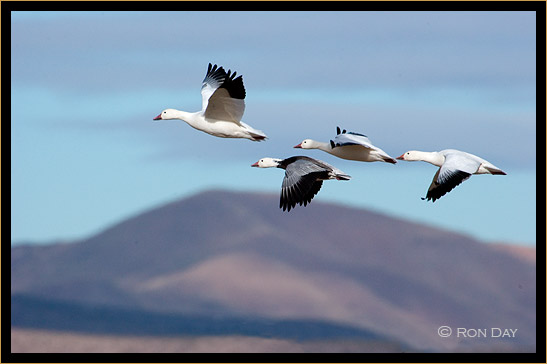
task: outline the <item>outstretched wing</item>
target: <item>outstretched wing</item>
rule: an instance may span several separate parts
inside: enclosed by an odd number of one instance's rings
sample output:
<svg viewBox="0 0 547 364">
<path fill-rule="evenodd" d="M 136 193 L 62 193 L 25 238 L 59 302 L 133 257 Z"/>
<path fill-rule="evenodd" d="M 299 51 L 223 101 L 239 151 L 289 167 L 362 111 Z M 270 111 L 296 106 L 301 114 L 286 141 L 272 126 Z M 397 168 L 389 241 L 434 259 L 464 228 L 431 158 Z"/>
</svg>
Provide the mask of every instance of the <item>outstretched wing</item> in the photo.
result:
<svg viewBox="0 0 547 364">
<path fill-rule="evenodd" d="M 480 165 L 479 161 L 469 158 L 462 158 L 458 154 L 445 154 L 445 160 L 443 164 L 436 173 L 424 199 L 435 201 L 449 192 L 464 181 L 468 179 L 472 174 L 476 172 Z"/>
<path fill-rule="evenodd" d="M 298 159 L 287 165 L 285 172 L 285 176 L 283 180 L 280 199 L 280 208 L 289 211 L 298 204 L 306 206 L 314 197 L 319 191 L 322 185 L 322 180 L 329 179 L 329 172 L 323 167 L 311 162 L 307 159 Z"/>
<path fill-rule="evenodd" d="M 422 199 L 432 200 L 434 202 L 460 184 L 471 176 L 471 174 L 462 171 L 454 170 L 444 174 L 444 178 L 440 178 L 440 172 L 442 168 L 440 168 L 435 175 L 426 195 L 426 197 Z"/>
<path fill-rule="evenodd" d="M 202 111 L 205 118 L 214 120 L 231 121 L 237 123 L 241 120 L 245 109 L 245 104 L 244 99 L 246 94 L 243 82 L 242 76 L 235 77 L 237 72 L 232 73 L 229 69 L 227 73 L 222 67 L 213 66 L 209 64 L 208 70 L 203 82 L 201 93 L 202 93 Z"/>
</svg>

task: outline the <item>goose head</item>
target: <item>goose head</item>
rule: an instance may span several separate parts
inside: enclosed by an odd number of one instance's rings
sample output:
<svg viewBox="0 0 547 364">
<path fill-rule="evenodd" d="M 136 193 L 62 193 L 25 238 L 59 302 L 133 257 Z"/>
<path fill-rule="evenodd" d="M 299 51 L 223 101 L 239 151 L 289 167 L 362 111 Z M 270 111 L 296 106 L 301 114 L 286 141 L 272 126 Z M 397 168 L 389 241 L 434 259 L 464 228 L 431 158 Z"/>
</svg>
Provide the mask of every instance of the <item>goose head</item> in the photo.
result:
<svg viewBox="0 0 547 364">
<path fill-rule="evenodd" d="M 177 118 L 178 115 L 177 110 L 173 109 L 164 109 L 159 115 L 152 119 L 155 120 L 166 120 L 173 119 Z"/>
<path fill-rule="evenodd" d="M 294 148 L 311 149 L 316 149 L 317 147 L 317 142 L 311 139 L 305 139 L 299 144 L 295 146 L 294 147 Z"/>
<path fill-rule="evenodd" d="M 274 167 L 278 167 L 281 161 L 281 159 L 271 158 L 267 157 L 261 159 L 255 163 L 251 165 L 251 167 L 268 168 Z"/>
<path fill-rule="evenodd" d="M 414 161 L 422 160 L 421 156 L 418 155 L 417 151 L 408 151 L 395 159 L 399 160 Z"/>
</svg>

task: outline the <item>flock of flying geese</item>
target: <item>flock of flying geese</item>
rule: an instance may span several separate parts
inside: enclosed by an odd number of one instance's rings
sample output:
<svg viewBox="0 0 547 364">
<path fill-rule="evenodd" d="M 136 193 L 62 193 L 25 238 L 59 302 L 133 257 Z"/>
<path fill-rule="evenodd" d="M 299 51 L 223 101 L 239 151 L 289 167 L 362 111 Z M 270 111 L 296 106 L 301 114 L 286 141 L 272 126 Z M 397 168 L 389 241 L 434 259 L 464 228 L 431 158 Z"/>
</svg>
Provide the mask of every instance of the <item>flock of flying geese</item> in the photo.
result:
<svg viewBox="0 0 547 364">
<path fill-rule="evenodd" d="M 217 137 L 230 138 L 245 138 L 254 141 L 264 141 L 267 137 L 265 133 L 250 126 L 241 121 L 245 107 L 245 91 L 242 76 L 236 77 L 236 72 L 226 71 L 221 67 L 209 64 L 201 89 L 202 99 L 202 110 L 194 113 L 171 109 L 165 109 L 153 120 L 180 119 L 192 127 Z M 285 159 L 271 158 L 263 158 L 250 166 L 264 168 L 275 167 L 285 169 L 285 174 L 281 189 L 280 208 L 289 211 L 298 204 L 306 206 L 319 191 L 324 180 L 350 180 L 350 176 L 325 162 L 305 156 L 293 156 Z M 447 193 L 474 174 L 490 174 L 507 175 L 503 171 L 487 161 L 472 154 L 453 149 L 448 149 L 438 152 L 408 151 L 395 159 L 410 161 L 424 161 L 439 167 L 424 199 L 435 201 Z M 380 161 L 395 164 L 396 160 L 381 149 L 373 145 L 366 135 L 353 132 L 347 132 L 337 127 L 337 136 L 328 143 L 306 139 L 294 147 L 304 149 L 319 149 L 342 159 L 366 162 Z"/>
</svg>

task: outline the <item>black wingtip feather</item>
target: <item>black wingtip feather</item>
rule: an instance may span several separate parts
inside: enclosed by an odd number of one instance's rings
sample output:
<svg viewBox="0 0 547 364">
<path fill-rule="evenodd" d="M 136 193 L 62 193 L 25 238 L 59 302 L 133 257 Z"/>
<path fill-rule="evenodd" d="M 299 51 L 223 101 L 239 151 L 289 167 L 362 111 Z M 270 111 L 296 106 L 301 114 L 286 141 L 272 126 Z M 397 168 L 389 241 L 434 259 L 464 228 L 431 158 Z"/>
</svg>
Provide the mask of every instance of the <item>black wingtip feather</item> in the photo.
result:
<svg viewBox="0 0 547 364">
<path fill-rule="evenodd" d="M 219 83 L 225 82 L 224 81 L 226 77 L 226 74 L 223 68 L 224 67 L 219 67 L 215 64 L 216 65 L 213 65 L 209 63 L 208 69 L 203 82 L 207 82 L 208 79 L 214 80 Z"/>
<path fill-rule="evenodd" d="M 236 71 L 232 74 L 230 69 L 225 77 L 224 81 L 220 87 L 226 89 L 231 97 L 237 99 L 245 99 L 246 93 L 243 83 L 243 79 L 241 75 L 236 78 Z"/>
</svg>

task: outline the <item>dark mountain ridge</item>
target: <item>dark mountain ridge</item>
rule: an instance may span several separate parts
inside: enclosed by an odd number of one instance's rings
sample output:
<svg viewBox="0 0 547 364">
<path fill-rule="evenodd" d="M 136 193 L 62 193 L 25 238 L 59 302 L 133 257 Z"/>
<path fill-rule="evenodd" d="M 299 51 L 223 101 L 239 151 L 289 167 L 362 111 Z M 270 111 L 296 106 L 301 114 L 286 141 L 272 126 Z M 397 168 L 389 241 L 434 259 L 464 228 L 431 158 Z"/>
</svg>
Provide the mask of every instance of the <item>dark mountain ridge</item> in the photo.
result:
<svg viewBox="0 0 547 364">
<path fill-rule="evenodd" d="M 375 333 L 353 327 L 320 320 L 280 320 L 249 316 L 224 316 L 218 317 L 207 315 L 160 313 L 143 310 L 69 303 L 65 301 L 48 300 L 24 295 L 13 295 L 10 302 L 14 308 L 12 312 L 12 326 L 63 331 L 137 336 L 142 335 L 182 336 L 197 335 L 238 335 L 262 337 L 281 337 L 294 340 L 321 340 L 346 338 L 389 342 L 389 338 L 379 336 Z"/>
</svg>

